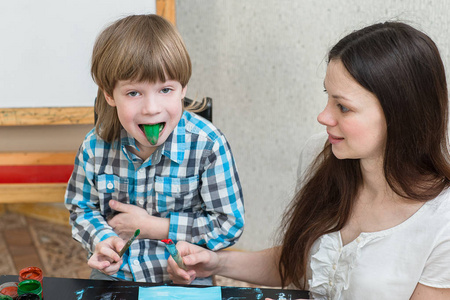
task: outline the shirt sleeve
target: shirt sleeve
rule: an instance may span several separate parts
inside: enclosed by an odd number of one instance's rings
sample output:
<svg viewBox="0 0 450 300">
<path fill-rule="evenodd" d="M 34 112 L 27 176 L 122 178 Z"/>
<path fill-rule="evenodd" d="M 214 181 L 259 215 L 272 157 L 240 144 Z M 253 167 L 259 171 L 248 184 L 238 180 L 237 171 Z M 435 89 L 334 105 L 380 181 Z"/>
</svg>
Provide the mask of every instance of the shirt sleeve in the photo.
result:
<svg viewBox="0 0 450 300">
<path fill-rule="evenodd" d="M 175 240 L 185 240 L 192 243 L 203 245 L 212 250 L 218 250 L 233 245 L 242 234 L 244 225 L 244 208 L 242 191 L 237 171 L 230 147 L 224 136 L 219 136 L 215 142 L 211 152 L 205 160 L 204 170 L 201 175 L 199 184 L 200 188 L 200 192 L 203 202 L 203 211 L 193 213 L 185 212 L 172 212 L 170 215 L 170 221 L 169 238 Z"/>
<path fill-rule="evenodd" d="M 108 224 L 103 216 L 100 212 L 98 192 L 94 183 L 94 167 L 92 163 L 94 157 L 82 146 L 81 146 L 75 159 L 74 168 L 73 172 L 69 180 L 67 189 L 65 195 L 65 205 L 70 213 L 70 223 L 72 226 L 72 234 L 73 238 L 81 243 L 83 247 L 91 253 L 95 251 L 95 245 L 101 241 L 113 236 L 117 236 Z"/>
<path fill-rule="evenodd" d="M 419 281 L 420 283 L 431 287 L 440 288 L 450 288 L 450 243 L 450 224 L 443 229 L 437 240 L 436 246 L 435 246 L 426 262 L 422 275 Z"/>
</svg>

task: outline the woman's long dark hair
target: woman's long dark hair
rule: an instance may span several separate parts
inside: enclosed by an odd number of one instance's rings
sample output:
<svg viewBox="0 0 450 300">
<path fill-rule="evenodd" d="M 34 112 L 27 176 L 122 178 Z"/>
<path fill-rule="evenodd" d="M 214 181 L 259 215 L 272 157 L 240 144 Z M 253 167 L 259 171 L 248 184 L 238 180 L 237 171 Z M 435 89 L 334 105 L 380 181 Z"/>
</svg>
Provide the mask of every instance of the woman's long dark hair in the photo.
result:
<svg viewBox="0 0 450 300">
<path fill-rule="evenodd" d="M 394 192 L 405 198 L 420 201 L 426 201 L 434 198 L 450 185 L 450 164 L 448 142 L 448 100 L 445 71 L 439 52 L 434 42 L 425 34 L 404 23 L 396 22 L 387 22 L 369 26 L 348 35 L 339 41 L 329 52 L 328 61 L 339 59 L 358 83 L 377 97 L 383 109 L 387 125 L 387 135 L 384 156 L 384 173 L 387 181 Z M 348 220 L 357 194 L 362 182 L 359 160 L 348 159 L 340 160 L 333 155 L 330 144 L 326 143 L 325 147 L 310 168 L 310 174 L 286 211 L 282 228 L 284 232 L 279 268 L 283 286 L 292 283 L 301 288 L 305 287 L 307 266 L 312 245 L 321 235 L 341 230 Z"/>
</svg>

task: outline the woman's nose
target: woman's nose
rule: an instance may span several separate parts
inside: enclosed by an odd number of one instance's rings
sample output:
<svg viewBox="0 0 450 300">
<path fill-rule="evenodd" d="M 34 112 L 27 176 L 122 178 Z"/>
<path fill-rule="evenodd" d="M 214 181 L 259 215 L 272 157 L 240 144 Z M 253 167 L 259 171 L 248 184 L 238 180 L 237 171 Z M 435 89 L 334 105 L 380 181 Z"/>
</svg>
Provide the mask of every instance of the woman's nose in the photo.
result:
<svg viewBox="0 0 450 300">
<path fill-rule="evenodd" d="M 321 124 L 325 126 L 335 126 L 337 123 L 336 119 L 334 116 L 329 104 L 327 104 L 327 105 L 324 109 L 317 117 L 317 121 Z"/>
</svg>

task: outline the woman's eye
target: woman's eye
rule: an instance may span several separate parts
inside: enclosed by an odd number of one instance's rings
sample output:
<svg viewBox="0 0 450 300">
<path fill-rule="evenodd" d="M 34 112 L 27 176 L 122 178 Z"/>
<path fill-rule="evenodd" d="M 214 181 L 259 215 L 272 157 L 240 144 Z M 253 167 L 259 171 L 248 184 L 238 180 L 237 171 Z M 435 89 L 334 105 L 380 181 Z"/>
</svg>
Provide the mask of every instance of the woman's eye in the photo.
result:
<svg viewBox="0 0 450 300">
<path fill-rule="evenodd" d="M 173 89 L 167 88 L 163 88 L 161 91 L 161 93 L 166 94 L 170 93 L 172 90 Z"/>
<path fill-rule="evenodd" d="M 126 95 L 133 97 L 139 96 L 141 94 L 139 92 L 133 91 L 131 92 L 130 92 Z"/>
<path fill-rule="evenodd" d="M 351 111 L 349 109 L 342 105 L 341 104 L 337 104 L 337 105 L 341 111 L 343 113 L 347 113 L 345 112 Z"/>
</svg>

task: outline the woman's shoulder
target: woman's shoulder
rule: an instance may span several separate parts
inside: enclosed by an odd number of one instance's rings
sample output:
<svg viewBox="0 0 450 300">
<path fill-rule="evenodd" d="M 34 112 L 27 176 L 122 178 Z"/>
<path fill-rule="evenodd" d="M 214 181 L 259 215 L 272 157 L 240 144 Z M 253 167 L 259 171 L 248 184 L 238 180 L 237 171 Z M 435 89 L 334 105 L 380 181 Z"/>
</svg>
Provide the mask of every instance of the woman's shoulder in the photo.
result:
<svg viewBox="0 0 450 300">
<path fill-rule="evenodd" d="M 442 214 L 447 215 L 450 219 L 450 188 L 446 188 L 435 198 L 431 200 L 428 201 L 426 205 L 427 205 L 434 214 Z"/>
<path fill-rule="evenodd" d="M 427 228 L 434 228 L 438 231 L 443 232 L 450 234 L 450 188 L 447 188 L 440 193 L 436 198 L 427 201 L 419 211 L 422 211 L 421 217 L 417 219 L 423 224 L 427 224 Z"/>
<path fill-rule="evenodd" d="M 305 177 L 305 173 L 308 169 L 311 164 L 318 155 L 323 149 L 328 137 L 327 133 L 325 131 L 313 135 L 308 138 L 301 149 L 298 162 L 297 170 L 297 174 L 298 184 L 297 189 L 299 189 L 302 181 Z"/>
</svg>

